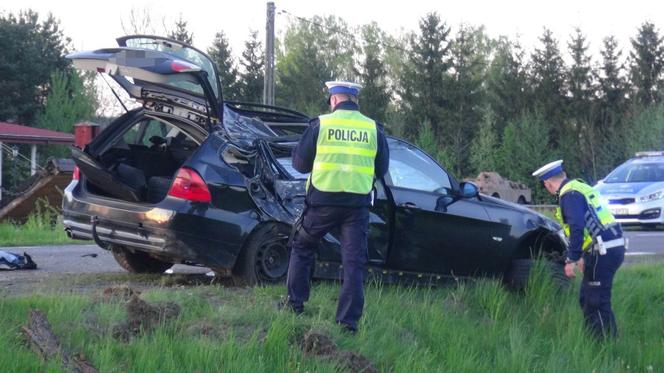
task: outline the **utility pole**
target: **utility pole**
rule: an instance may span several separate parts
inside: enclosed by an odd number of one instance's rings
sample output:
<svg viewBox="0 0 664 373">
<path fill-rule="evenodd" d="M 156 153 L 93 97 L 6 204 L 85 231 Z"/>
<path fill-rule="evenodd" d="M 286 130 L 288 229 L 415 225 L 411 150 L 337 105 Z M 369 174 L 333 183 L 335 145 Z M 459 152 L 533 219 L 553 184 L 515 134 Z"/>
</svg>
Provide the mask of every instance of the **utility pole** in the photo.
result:
<svg viewBox="0 0 664 373">
<path fill-rule="evenodd" d="M 267 17 L 266 28 L 265 61 L 263 104 L 268 105 L 274 105 L 274 99 L 275 95 L 274 90 L 274 49 L 275 17 L 275 3 L 270 1 L 271 2 L 267 2 Z"/>
</svg>

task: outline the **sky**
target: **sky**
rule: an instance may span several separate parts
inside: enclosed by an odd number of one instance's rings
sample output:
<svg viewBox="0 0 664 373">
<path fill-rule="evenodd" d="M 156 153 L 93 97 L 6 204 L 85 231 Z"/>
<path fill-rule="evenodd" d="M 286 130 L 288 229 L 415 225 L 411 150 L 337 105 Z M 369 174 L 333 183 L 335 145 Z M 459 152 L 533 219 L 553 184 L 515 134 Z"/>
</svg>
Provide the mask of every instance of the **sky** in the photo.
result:
<svg viewBox="0 0 664 373">
<path fill-rule="evenodd" d="M 394 35 L 417 29 L 418 20 L 429 11 L 437 11 L 452 28 L 453 34 L 460 24 L 484 25 L 489 36 L 505 35 L 514 40 L 517 36 L 527 51 L 534 47 L 545 26 L 551 29 L 564 50 L 570 34 L 577 26 L 587 35 L 592 55 L 598 56 L 604 36 L 616 35 L 622 48 L 628 51 L 630 38 L 634 36 L 639 25 L 646 21 L 654 22 L 661 32 L 664 25 L 664 2 L 639 0 L 622 1 L 570 0 L 547 1 L 529 0 L 458 0 L 454 1 L 410 0 L 406 2 L 365 0 L 343 0 L 325 1 L 303 0 L 275 0 L 277 12 L 276 21 L 277 36 L 283 32 L 293 15 L 306 18 L 316 15 L 337 15 L 353 26 L 376 21 L 386 31 Z M 59 19 L 66 35 L 71 38 L 74 50 L 86 50 L 115 46 L 115 38 L 124 34 L 122 22 L 128 22 L 132 8 L 138 15 L 147 11 L 159 30 L 163 30 L 162 18 L 170 28 L 181 14 L 194 36 L 194 45 L 201 49 L 207 49 L 217 31 L 223 30 L 229 38 L 234 55 L 239 55 L 251 30 L 258 30 L 263 40 L 266 15 L 266 0 L 175 1 L 126 0 L 104 1 L 30 0 L 12 1 L 6 0 L 0 7 L 0 13 L 15 12 L 30 8 L 44 15 L 50 12 Z"/>
</svg>

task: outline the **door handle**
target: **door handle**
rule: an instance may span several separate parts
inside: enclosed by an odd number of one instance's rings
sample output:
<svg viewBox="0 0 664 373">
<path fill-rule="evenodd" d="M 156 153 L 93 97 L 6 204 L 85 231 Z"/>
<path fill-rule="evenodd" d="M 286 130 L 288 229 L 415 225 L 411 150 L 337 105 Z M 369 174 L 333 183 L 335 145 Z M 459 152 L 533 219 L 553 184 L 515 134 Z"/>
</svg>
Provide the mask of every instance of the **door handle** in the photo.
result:
<svg viewBox="0 0 664 373">
<path fill-rule="evenodd" d="M 405 202 L 401 204 L 400 207 L 409 208 L 418 208 L 417 204 L 416 204 L 412 202 Z"/>
</svg>

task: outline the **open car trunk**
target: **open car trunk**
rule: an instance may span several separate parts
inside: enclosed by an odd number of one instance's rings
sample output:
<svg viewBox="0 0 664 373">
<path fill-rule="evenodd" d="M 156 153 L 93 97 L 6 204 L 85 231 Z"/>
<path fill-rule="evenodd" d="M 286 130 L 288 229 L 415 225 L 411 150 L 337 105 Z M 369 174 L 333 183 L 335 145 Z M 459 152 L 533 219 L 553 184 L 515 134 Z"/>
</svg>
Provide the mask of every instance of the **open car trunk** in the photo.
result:
<svg viewBox="0 0 664 373">
<path fill-rule="evenodd" d="M 84 178 L 88 192 L 99 195 L 138 203 L 157 203 L 165 198 L 176 172 L 193 154 L 205 137 L 188 130 L 192 129 L 184 123 L 174 120 L 167 121 L 158 117 L 146 116 L 118 131 L 108 137 L 98 139 L 102 143 L 82 150 L 72 147 L 72 155 Z"/>
</svg>

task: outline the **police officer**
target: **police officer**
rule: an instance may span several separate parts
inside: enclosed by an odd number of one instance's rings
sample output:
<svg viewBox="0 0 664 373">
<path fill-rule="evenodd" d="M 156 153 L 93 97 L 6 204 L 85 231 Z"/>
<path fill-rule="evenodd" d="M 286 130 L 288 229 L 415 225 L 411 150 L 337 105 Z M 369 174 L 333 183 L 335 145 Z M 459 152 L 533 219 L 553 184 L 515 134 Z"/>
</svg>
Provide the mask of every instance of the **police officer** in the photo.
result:
<svg viewBox="0 0 664 373">
<path fill-rule="evenodd" d="M 357 98 L 362 87 L 358 84 L 339 81 L 325 82 L 329 93 L 328 99 L 332 112 L 312 120 L 293 152 L 293 168 L 302 173 L 310 173 L 307 183 L 307 193 L 301 225 L 295 234 L 293 240 L 287 280 L 288 295 L 286 306 L 298 314 L 303 312 L 304 304 L 309 298 L 311 274 L 313 270 L 315 250 L 321 238 L 332 229 L 338 228 L 340 232 L 341 250 L 343 270 L 343 282 L 335 320 L 347 331 L 356 332 L 364 303 L 363 278 L 367 256 L 369 209 L 374 179 L 383 177 L 388 170 L 389 152 L 381 124 L 360 113 Z"/>
<path fill-rule="evenodd" d="M 605 204 L 601 202 L 599 193 L 590 186 L 578 180 L 569 180 L 562 168 L 562 159 L 545 165 L 532 174 L 539 178 L 547 191 L 559 197 L 559 207 L 556 212 L 556 218 L 560 222 L 569 241 L 565 270 L 566 277 L 575 278 L 575 267 L 584 274 L 580 292 L 580 303 L 588 329 L 599 338 L 616 337 L 617 327 L 611 304 L 612 283 L 616 272 L 624 260 L 625 242 L 621 228 Z"/>
</svg>

